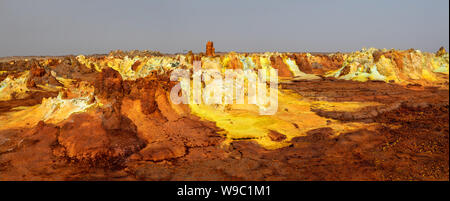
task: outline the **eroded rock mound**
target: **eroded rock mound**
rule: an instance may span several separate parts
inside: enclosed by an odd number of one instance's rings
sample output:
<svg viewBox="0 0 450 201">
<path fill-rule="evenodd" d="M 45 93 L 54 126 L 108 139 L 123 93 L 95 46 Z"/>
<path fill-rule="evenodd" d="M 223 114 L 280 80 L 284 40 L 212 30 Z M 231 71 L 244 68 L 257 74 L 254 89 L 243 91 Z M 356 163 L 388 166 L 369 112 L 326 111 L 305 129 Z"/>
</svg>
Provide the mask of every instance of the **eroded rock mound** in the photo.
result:
<svg viewBox="0 0 450 201">
<path fill-rule="evenodd" d="M 133 133 L 127 130 L 117 130 L 113 131 L 105 129 L 99 116 L 84 113 L 80 114 L 74 114 L 66 121 L 62 123 L 58 139 L 58 143 L 62 146 L 58 153 L 60 156 L 67 157 L 72 160 L 93 165 L 114 165 L 122 160 L 129 155 L 139 150 L 144 146 L 144 142 L 136 137 L 136 133 Z"/>
<path fill-rule="evenodd" d="M 51 73 L 47 71 L 36 61 L 34 61 L 31 67 L 29 76 L 27 80 L 27 87 L 30 88 L 37 87 L 37 85 L 43 85 L 43 86 L 47 85 L 58 86 L 62 86 L 62 84 L 58 82 L 56 78 L 50 74 Z"/>
</svg>

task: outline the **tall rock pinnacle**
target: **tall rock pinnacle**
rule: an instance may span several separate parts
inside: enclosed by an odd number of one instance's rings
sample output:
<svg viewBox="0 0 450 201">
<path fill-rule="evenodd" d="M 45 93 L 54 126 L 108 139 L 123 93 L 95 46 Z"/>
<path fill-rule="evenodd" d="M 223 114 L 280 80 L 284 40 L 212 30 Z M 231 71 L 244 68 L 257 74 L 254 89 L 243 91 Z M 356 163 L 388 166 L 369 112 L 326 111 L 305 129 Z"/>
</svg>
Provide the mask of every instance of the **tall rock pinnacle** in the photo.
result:
<svg viewBox="0 0 450 201">
<path fill-rule="evenodd" d="M 213 43 L 212 41 L 208 41 L 206 45 L 206 56 L 215 56 L 215 48 L 213 47 Z"/>
</svg>

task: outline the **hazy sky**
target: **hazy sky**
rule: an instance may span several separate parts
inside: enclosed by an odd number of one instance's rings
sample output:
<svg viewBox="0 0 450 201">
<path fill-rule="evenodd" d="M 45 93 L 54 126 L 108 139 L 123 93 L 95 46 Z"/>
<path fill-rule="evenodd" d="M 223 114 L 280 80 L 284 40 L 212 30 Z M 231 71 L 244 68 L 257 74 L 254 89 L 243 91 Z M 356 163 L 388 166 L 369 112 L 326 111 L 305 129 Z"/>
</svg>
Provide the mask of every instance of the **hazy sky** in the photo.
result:
<svg viewBox="0 0 450 201">
<path fill-rule="evenodd" d="M 313 1 L 263 0 L 156 0 L 152 1 L 78 0 L 67 1 L 63 0 L 0 0 L 0 56 L 27 55 L 52 55 L 105 53 L 113 49 L 147 49 L 170 53 L 181 52 L 185 50 L 204 51 L 206 40 L 213 40 L 217 51 L 354 51 L 366 47 L 406 49 L 411 48 L 434 52 L 441 46 L 449 49 L 449 0 L 318 0 Z"/>
</svg>

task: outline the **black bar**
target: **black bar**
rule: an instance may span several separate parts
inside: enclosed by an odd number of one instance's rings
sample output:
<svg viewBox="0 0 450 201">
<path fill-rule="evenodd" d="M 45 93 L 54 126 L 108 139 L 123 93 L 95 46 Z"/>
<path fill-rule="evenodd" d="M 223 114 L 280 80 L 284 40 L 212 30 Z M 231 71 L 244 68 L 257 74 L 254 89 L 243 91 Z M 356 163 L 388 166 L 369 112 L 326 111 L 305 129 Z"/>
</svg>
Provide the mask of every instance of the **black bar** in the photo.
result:
<svg viewBox="0 0 450 201">
<path fill-rule="evenodd" d="M 71 198 L 83 199 L 96 197 L 101 198 L 108 197 L 119 198 L 123 198 L 127 200 L 239 200 L 279 200 L 282 198 L 292 198 L 295 200 L 321 200 L 329 198 L 347 198 L 360 200 L 377 199 L 383 200 L 396 198 L 404 200 L 407 197 L 415 198 L 419 196 L 425 195 L 429 200 L 434 197 L 439 198 L 448 197 L 448 186 L 449 182 L 311 182 L 289 181 L 261 182 L 228 181 L 222 182 L 209 181 L 153 182 L 108 182 L 104 181 L 94 182 L 84 182 L 79 181 L 75 182 L 0 182 L 0 192 L 5 195 L 9 192 L 15 192 L 7 188 L 16 190 L 19 189 L 27 194 L 36 195 L 42 195 L 48 193 L 52 194 L 56 193 L 66 195 Z M 230 195 L 223 195 L 222 190 L 225 186 L 236 186 L 240 191 L 234 195 L 235 191 Z M 195 189 L 197 194 L 193 195 L 187 195 L 185 189 Z M 206 194 L 201 188 L 211 188 L 210 193 Z M 261 186 L 265 186 L 264 195 L 261 194 Z M 183 191 L 183 195 L 179 195 L 180 189 Z M 251 188 L 254 194 L 249 194 Z M 257 187 L 257 191 L 252 187 Z"/>
</svg>

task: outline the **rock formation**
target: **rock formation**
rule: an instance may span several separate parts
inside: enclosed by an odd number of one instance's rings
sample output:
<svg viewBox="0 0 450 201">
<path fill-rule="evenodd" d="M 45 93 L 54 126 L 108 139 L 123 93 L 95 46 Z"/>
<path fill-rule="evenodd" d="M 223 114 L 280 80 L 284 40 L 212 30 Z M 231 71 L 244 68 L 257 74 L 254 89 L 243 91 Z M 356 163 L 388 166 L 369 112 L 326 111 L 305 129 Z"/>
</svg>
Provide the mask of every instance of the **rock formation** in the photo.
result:
<svg viewBox="0 0 450 201">
<path fill-rule="evenodd" d="M 206 56 L 215 56 L 215 49 L 212 41 L 208 41 L 206 45 L 206 53 L 205 51 Z"/>
<path fill-rule="evenodd" d="M 436 56 L 439 56 L 437 57 L 445 55 L 447 53 L 444 47 L 442 45 L 439 50 L 436 52 Z"/>
<path fill-rule="evenodd" d="M 407 50 L 366 49 L 350 53 L 317 54 L 303 53 L 240 53 L 232 52 L 215 56 L 213 43 L 208 41 L 205 53 L 194 54 L 190 51 L 185 55 L 166 55 L 150 51 L 112 51 L 109 55 L 72 56 L 5 60 L 0 62 L 0 180 L 448 180 L 449 171 L 448 126 L 449 85 L 448 78 L 448 53 L 442 48 L 436 53 Z M 258 69 L 277 69 L 280 83 L 274 89 L 277 95 L 278 111 L 272 115 L 258 115 L 258 109 L 262 104 L 173 104 L 169 93 L 180 81 L 169 79 L 172 71 L 182 68 L 192 73 L 194 61 L 201 61 L 203 69 L 229 70 L 253 70 L 256 75 Z M 244 98 L 248 102 L 249 86 L 244 85 Z M 245 76 L 237 73 L 234 77 Z"/>
</svg>

